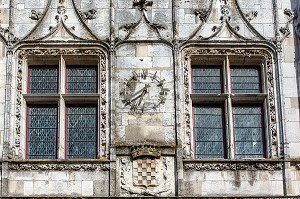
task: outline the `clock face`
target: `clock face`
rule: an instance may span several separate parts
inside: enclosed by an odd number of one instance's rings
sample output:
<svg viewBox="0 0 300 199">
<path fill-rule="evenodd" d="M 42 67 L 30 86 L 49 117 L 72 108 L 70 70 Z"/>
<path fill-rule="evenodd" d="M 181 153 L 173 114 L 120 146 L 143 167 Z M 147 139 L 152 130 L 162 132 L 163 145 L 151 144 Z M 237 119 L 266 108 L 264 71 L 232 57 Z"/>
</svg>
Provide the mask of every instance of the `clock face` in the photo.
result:
<svg viewBox="0 0 300 199">
<path fill-rule="evenodd" d="M 157 110 L 160 104 L 164 104 L 166 99 L 165 97 L 170 90 L 164 87 L 165 79 L 161 80 L 157 75 L 157 72 L 153 73 L 148 73 L 148 71 L 144 71 L 140 73 L 133 72 L 129 80 L 125 81 L 121 90 L 120 95 L 125 106 L 129 106 L 132 112 L 138 113 L 142 113 L 146 111 L 153 110 Z"/>
</svg>

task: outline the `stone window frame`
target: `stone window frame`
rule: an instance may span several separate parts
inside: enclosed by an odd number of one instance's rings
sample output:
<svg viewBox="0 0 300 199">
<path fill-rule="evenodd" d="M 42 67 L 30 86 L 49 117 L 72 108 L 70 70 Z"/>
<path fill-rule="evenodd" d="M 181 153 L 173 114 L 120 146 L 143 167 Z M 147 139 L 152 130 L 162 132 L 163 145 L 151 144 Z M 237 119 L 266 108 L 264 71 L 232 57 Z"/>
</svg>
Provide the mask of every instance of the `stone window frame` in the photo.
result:
<svg viewBox="0 0 300 199">
<path fill-rule="evenodd" d="M 17 51 L 17 62 L 15 98 L 15 118 L 14 131 L 12 138 L 14 141 L 9 150 L 9 159 L 25 159 L 26 135 L 26 98 L 32 100 L 30 96 L 24 96 L 23 94 L 27 93 L 27 78 L 28 60 L 37 57 L 55 57 L 68 56 L 93 57 L 98 59 L 98 68 L 99 72 L 98 83 L 99 86 L 97 96 L 93 95 L 91 100 L 98 100 L 98 134 L 97 143 L 98 147 L 97 149 L 98 157 L 107 157 L 107 148 L 108 116 L 107 112 L 108 106 L 107 94 L 108 90 L 107 87 L 108 83 L 107 72 L 107 55 L 102 49 L 89 47 L 83 48 L 68 47 L 64 48 L 41 48 L 21 49 Z M 75 97 L 67 100 L 73 100 L 77 101 L 82 98 Z M 60 159 L 61 155 L 56 157 Z M 61 150 L 59 145 L 58 151 Z M 64 153 L 62 158 L 65 158 Z"/>
<path fill-rule="evenodd" d="M 183 133 L 183 146 L 185 157 L 189 159 L 194 159 L 194 146 L 193 123 L 192 103 L 191 92 L 191 77 L 192 61 L 193 57 L 198 56 L 225 56 L 248 57 L 260 57 L 262 61 L 265 68 L 265 73 L 263 78 L 265 82 L 266 88 L 266 92 L 265 103 L 264 112 L 266 112 L 267 119 L 264 124 L 267 125 L 265 133 L 266 133 L 266 154 L 266 158 L 276 158 L 280 155 L 278 138 L 277 129 L 277 122 L 276 103 L 274 85 L 274 60 L 272 52 L 266 48 L 260 47 L 255 48 L 227 47 L 190 47 L 183 50 L 182 59 L 183 57 L 183 84 L 184 90 L 183 97 L 184 101 L 183 106 Z"/>
</svg>

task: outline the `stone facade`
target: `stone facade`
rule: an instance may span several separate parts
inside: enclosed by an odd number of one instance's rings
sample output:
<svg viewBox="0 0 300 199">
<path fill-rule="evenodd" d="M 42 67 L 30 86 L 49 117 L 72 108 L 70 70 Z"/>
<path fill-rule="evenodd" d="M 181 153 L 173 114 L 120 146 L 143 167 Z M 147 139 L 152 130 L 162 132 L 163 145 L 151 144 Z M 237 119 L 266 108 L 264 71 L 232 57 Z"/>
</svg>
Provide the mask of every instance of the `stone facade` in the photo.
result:
<svg viewBox="0 0 300 199">
<path fill-rule="evenodd" d="M 35 197 L 52 196 L 56 197 L 161 196 L 225 197 L 236 196 L 263 197 L 300 196 L 300 142 L 299 75 L 300 1 L 294 0 L 111 0 L 1 0 L 0 5 L 0 105 L 0 144 L 1 162 L 0 197 Z M 217 63 L 223 65 L 261 65 L 262 92 L 256 95 L 232 95 L 225 93 L 220 99 L 226 101 L 226 111 L 231 114 L 231 102 L 238 103 L 263 104 L 264 158 L 236 158 L 232 142 L 228 140 L 226 159 L 197 159 L 193 117 L 193 106 L 198 103 L 206 104 L 215 100 L 208 94 L 197 96 L 192 93 L 192 67 L 203 64 L 213 65 Z M 34 95 L 29 92 L 29 65 L 58 65 L 62 72 L 67 65 L 90 64 L 97 64 L 97 93 L 82 95 L 67 95 L 61 85 L 56 95 Z M 74 103 L 93 104 L 97 105 L 97 156 L 93 159 L 67 159 L 67 139 L 65 133 L 64 106 Z M 30 105 L 56 104 L 60 112 L 56 154 L 56 159 L 28 159 L 28 117 L 27 110 Z M 60 74 L 58 82 L 64 82 L 64 76 Z M 226 128 L 232 128 L 229 121 Z"/>
</svg>

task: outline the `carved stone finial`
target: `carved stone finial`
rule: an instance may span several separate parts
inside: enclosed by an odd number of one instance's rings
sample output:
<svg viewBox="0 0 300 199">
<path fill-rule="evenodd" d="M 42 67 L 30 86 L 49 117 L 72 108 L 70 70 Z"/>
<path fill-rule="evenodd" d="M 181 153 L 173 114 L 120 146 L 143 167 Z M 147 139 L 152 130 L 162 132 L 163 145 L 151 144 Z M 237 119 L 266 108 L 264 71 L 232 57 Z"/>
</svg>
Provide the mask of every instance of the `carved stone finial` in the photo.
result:
<svg viewBox="0 0 300 199">
<path fill-rule="evenodd" d="M 196 9 L 195 8 L 194 13 L 196 16 L 197 18 L 198 16 L 201 22 L 207 21 L 206 20 L 206 19 L 208 15 L 208 10 L 204 9 Z"/>
<path fill-rule="evenodd" d="M 37 10 L 31 10 L 31 14 L 29 18 L 33 20 L 39 20 L 43 14 L 40 12 L 35 11 Z"/>
<path fill-rule="evenodd" d="M 58 6 L 57 11 L 58 14 L 62 15 L 66 13 L 66 8 L 63 6 Z"/>
<path fill-rule="evenodd" d="M 227 5 L 222 5 L 221 8 L 221 12 L 222 16 L 220 18 L 221 21 L 230 21 L 231 17 L 230 16 L 230 7 Z"/>
<path fill-rule="evenodd" d="M 134 0 L 133 2 L 133 6 L 136 7 L 140 8 L 139 9 L 139 10 L 143 11 L 141 10 L 146 10 L 146 7 L 151 6 L 153 5 L 153 1 L 151 0 Z"/>
</svg>

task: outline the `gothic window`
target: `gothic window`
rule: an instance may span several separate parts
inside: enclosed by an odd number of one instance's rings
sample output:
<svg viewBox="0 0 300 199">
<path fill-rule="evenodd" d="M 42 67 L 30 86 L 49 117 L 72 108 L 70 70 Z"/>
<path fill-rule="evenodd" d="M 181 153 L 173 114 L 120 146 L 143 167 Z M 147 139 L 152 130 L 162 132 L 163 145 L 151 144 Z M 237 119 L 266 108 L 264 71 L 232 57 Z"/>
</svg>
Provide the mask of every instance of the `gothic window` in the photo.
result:
<svg viewBox="0 0 300 199">
<path fill-rule="evenodd" d="M 249 60 L 241 59 L 234 57 L 223 56 L 218 58 L 212 58 L 204 55 L 202 60 L 192 61 L 191 78 L 191 96 L 193 107 L 193 119 L 195 158 L 201 159 L 206 158 L 227 158 L 231 159 L 252 158 L 266 158 L 266 137 L 265 133 L 267 124 L 265 123 L 267 93 L 264 84 L 264 67 L 262 63 L 259 59 Z"/>
<path fill-rule="evenodd" d="M 26 129 L 27 135 L 27 140 L 26 155 L 28 159 L 54 159 L 58 158 L 77 159 L 90 159 L 98 157 L 98 139 L 99 131 L 98 127 L 99 119 L 98 114 L 99 110 L 99 64 L 98 57 L 88 56 L 67 56 L 49 57 L 33 56 L 28 59 L 28 69 L 27 88 L 23 95 L 26 101 L 27 107 Z"/>
</svg>

